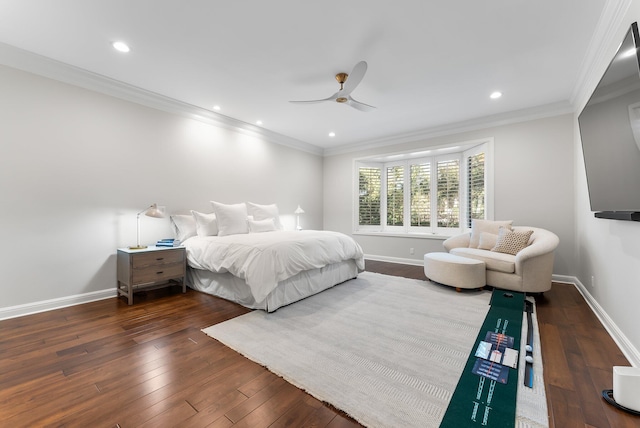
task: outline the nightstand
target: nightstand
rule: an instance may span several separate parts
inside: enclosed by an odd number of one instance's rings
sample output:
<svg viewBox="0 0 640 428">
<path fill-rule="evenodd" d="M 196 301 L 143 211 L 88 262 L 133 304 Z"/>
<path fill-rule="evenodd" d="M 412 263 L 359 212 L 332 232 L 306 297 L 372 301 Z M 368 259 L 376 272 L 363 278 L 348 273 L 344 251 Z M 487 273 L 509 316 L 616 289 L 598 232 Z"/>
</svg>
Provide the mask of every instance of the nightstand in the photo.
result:
<svg viewBox="0 0 640 428">
<path fill-rule="evenodd" d="M 184 247 L 160 247 L 150 246 L 144 249 L 137 249 L 121 248 L 117 250 L 117 286 L 118 296 L 123 295 L 127 297 L 129 306 L 133 304 L 133 292 L 138 290 L 156 288 L 172 285 L 174 280 L 182 285 L 182 292 L 186 292 L 185 276 L 186 270 L 186 252 Z"/>
</svg>

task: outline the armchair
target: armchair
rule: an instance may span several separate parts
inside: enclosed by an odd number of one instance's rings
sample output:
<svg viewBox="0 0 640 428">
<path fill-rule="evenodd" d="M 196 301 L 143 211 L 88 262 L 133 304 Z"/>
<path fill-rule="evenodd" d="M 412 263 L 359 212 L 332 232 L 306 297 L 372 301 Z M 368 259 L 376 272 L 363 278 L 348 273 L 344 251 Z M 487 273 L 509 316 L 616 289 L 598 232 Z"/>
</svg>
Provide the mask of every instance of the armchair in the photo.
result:
<svg viewBox="0 0 640 428">
<path fill-rule="evenodd" d="M 533 231 L 528 246 L 521 250 L 515 255 L 501 253 L 479 248 L 469 248 L 471 237 L 471 232 L 455 236 L 445 240 L 443 244 L 447 252 L 460 256 L 483 261 L 486 265 L 486 284 L 497 288 L 530 293 L 540 293 L 550 290 L 553 270 L 554 252 L 559 243 L 559 238 L 553 233 L 545 229 L 519 226 L 512 229 L 517 232 Z"/>
</svg>

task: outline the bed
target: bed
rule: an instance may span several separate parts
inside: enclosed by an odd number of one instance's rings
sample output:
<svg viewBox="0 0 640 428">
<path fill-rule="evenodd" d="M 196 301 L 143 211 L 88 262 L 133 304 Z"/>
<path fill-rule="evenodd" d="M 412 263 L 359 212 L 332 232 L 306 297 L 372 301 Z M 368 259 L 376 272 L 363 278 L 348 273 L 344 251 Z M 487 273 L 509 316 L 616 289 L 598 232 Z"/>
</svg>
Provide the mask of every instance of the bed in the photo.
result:
<svg viewBox="0 0 640 428">
<path fill-rule="evenodd" d="M 361 247 L 350 237 L 339 232 L 307 230 L 284 231 L 278 223 L 277 207 L 247 203 L 250 216 L 242 208 L 246 209 L 245 204 L 227 205 L 213 203 L 215 212 L 211 214 L 204 214 L 192 211 L 192 216 L 171 216 L 177 237 L 187 238 L 181 241 L 187 252 L 187 270 L 186 283 L 190 288 L 236 302 L 246 307 L 272 312 L 284 306 L 356 277 L 364 268 L 364 257 Z M 233 210 L 234 225 L 230 228 L 225 216 Z M 186 235 L 185 229 L 195 229 Z"/>
</svg>

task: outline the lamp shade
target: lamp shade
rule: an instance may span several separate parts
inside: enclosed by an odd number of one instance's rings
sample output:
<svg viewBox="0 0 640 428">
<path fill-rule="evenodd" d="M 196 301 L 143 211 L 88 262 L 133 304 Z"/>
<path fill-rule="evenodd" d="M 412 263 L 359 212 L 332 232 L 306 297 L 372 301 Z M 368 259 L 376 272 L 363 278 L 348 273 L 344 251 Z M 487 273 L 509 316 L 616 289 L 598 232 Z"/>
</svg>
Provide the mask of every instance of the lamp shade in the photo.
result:
<svg viewBox="0 0 640 428">
<path fill-rule="evenodd" d="M 303 214 L 306 212 L 299 206 L 301 205 L 298 205 L 296 211 L 295 209 L 294 214 Z"/>
<path fill-rule="evenodd" d="M 165 218 L 164 207 L 159 207 L 154 203 L 147 208 L 137 213 L 136 220 L 136 234 L 137 238 L 135 246 L 129 246 L 129 249 L 144 249 L 148 247 L 145 245 L 141 245 L 140 240 L 140 215 L 144 213 L 147 216 L 155 218 Z"/>
<path fill-rule="evenodd" d="M 144 211 L 145 215 L 150 217 L 159 218 L 164 218 L 165 214 L 163 209 L 159 207 L 154 203 L 148 208 Z"/>
</svg>

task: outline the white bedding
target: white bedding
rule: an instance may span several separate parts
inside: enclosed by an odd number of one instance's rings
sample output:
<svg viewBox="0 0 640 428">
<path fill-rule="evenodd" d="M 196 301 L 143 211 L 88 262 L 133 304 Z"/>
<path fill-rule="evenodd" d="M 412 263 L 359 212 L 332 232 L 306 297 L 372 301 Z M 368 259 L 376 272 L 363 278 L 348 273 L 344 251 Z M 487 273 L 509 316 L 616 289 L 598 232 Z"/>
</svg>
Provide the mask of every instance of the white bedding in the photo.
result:
<svg viewBox="0 0 640 428">
<path fill-rule="evenodd" d="M 352 238 L 338 232 L 306 230 L 308 231 L 280 231 L 222 236 L 192 237 L 183 242 L 187 250 L 187 259 L 190 267 L 218 273 L 228 272 L 237 277 L 245 280 L 257 302 L 261 302 L 275 289 L 279 282 L 292 277 L 301 272 L 352 259 L 360 270 L 364 270 L 364 259 L 362 249 Z"/>
</svg>

